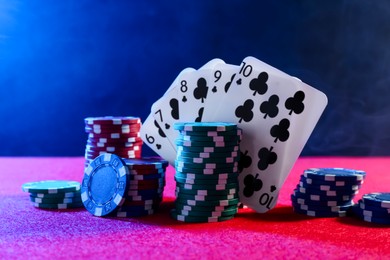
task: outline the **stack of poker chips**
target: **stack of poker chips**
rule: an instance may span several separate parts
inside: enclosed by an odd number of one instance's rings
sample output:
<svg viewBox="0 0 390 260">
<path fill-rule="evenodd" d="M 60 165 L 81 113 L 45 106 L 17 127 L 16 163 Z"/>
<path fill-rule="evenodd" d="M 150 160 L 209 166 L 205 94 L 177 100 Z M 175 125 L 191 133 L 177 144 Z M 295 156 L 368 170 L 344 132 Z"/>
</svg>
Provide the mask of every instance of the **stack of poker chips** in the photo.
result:
<svg viewBox="0 0 390 260">
<path fill-rule="evenodd" d="M 139 159 L 123 159 L 129 171 L 129 185 L 125 196 L 125 200 L 121 207 L 120 206 L 114 214 L 118 217 L 133 217 L 153 214 L 158 209 L 163 197 L 163 193 L 166 182 L 165 181 L 165 174 L 168 162 L 164 160 L 156 158 L 147 158 L 146 157 Z"/>
<path fill-rule="evenodd" d="M 297 213 L 315 217 L 339 217 L 346 216 L 350 208 L 354 205 L 353 198 L 358 193 L 360 188 L 364 181 L 366 174 L 364 171 L 350 169 L 336 168 L 312 168 L 304 171 L 299 183 L 291 196 L 293 210 Z"/>
<path fill-rule="evenodd" d="M 238 210 L 238 174 L 239 144 L 242 137 L 241 130 L 237 128 L 237 124 L 225 123 L 177 123 L 173 127 L 181 133 L 176 141 L 177 149 L 177 155 L 175 163 L 176 198 L 175 203 L 175 208 L 171 211 L 171 215 L 174 219 L 185 222 L 217 222 L 232 219 Z"/>
<path fill-rule="evenodd" d="M 352 212 L 360 218 L 367 222 L 373 222 L 371 223 L 390 225 L 390 193 L 370 193 L 362 196 L 362 199 L 359 200 L 357 204 L 352 207 Z"/>
<path fill-rule="evenodd" d="M 86 166 L 96 157 L 103 153 L 112 153 L 124 158 L 140 158 L 143 141 L 140 137 L 141 122 L 139 117 L 112 117 L 108 116 L 106 117 L 89 117 L 84 119 L 85 123 L 85 130 L 88 134 L 88 138 L 85 152 Z"/>
<path fill-rule="evenodd" d="M 30 182 L 26 183 L 22 185 L 22 191 L 30 193 L 30 200 L 35 207 L 45 209 L 60 209 L 79 208 L 83 206 L 81 199 L 80 186 L 80 182 L 75 181 L 44 180 L 46 181 Z"/>
<path fill-rule="evenodd" d="M 113 154 L 105 153 L 95 158 L 85 170 L 81 190 L 81 195 L 82 201 L 86 209 L 92 214 L 96 216 L 105 216 L 109 215 L 121 217 L 130 217 L 143 216 L 152 214 L 158 209 L 159 205 L 162 200 L 165 183 L 165 172 L 168 162 L 164 160 L 153 158 L 131 159 L 121 158 Z"/>
</svg>

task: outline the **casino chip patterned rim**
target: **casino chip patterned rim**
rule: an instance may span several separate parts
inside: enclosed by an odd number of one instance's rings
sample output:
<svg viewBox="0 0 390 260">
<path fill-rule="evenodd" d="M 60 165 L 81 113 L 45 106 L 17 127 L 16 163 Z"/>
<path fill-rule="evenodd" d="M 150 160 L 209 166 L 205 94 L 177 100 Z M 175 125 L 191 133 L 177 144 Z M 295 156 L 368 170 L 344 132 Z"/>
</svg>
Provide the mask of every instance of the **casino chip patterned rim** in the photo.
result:
<svg viewBox="0 0 390 260">
<path fill-rule="evenodd" d="M 80 189 L 80 183 L 76 181 L 58 180 L 44 180 L 46 181 L 29 182 L 22 185 L 22 190 L 25 192 L 35 193 L 50 194 L 54 194 L 79 191 Z"/>
<path fill-rule="evenodd" d="M 128 169 L 123 161 L 118 156 L 107 153 L 102 155 L 101 155 L 94 159 L 85 170 L 81 190 L 81 195 L 82 201 L 86 209 L 92 214 L 96 216 L 106 216 L 112 212 L 123 203 L 125 194 L 126 194 L 128 185 Z"/>
<path fill-rule="evenodd" d="M 359 170 L 350 169 L 342 168 L 312 168 L 305 170 L 303 175 L 308 178 L 319 179 L 327 181 L 342 180 L 364 180 L 365 176 L 366 176 L 366 172 Z"/>
<path fill-rule="evenodd" d="M 174 124 L 174 128 L 175 130 L 186 131 L 198 131 L 196 132 L 205 131 L 213 131 L 222 132 L 226 131 L 235 130 L 237 129 L 237 124 L 224 122 L 185 122 L 181 123 L 176 123 Z"/>
<path fill-rule="evenodd" d="M 84 119 L 86 125 L 87 124 L 108 124 L 112 125 L 131 124 L 137 124 L 141 123 L 141 121 L 139 117 L 126 116 L 124 117 L 106 116 L 102 116 L 104 117 L 88 117 Z"/>
<path fill-rule="evenodd" d="M 378 207 L 385 208 L 390 208 L 390 193 L 386 192 L 382 193 L 373 193 L 365 194 L 362 196 L 362 200 L 363 200 L 365 204 L 370 205 L 374 205 Z"/>
<path fill-rule="evenodd" d="M 176 209 L 172 209 L 171 212 L 171 217 L 179 221 L 193 223 L 206 223 L 219 222 L 232 219 L 234 218 L 234 215 L 223 217 L 209 217 L 189 216 L 185 216 L 177 213 Z"/>
</svg>

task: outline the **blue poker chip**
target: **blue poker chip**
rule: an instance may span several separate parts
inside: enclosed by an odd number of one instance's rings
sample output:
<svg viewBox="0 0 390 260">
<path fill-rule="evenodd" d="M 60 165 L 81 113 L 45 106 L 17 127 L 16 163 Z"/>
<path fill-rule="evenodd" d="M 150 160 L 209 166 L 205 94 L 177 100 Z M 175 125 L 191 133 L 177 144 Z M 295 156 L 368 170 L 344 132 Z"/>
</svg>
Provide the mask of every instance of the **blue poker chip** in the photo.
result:
<svg viewBox="0 0 390 260">
<path fill-rule="evenodd" d="M 353 196 L 333 196 L 321 195 L 317 194 L 303 193 L 296 189 L 294 189 L 293 193 L 296 198 L 298 198 L 311 201 L 317 201 L 328 202 L 330 201 L 338 203 L 345 203 L 350 201 L 355 197 Z"/>
<path fill-rule="evenodd" d="M 365 204 L 362 198 L 360 201 L 359 199 L 359 207 L 364 210 L 379 212 L 385 214 L 390 214 L 390 208 L 385 208 L 372 205 Z"/>
<path fill-rule="evenodd" d="M 390 193 L 370 193 L 368 194 L 364 194 L 362 197 L 362 199 L 366 205 L 371 205 L 383 208 L 390 208 Z"/>
<path fill-rule="evenodd" d="M 349 205 L 335 206 L 315 205 L 311 205 L 303 204 L 295 202 L 292 199 L 292 206 L 299 209 L 308 211 L 308 210 L 312 211 L 316 211 L 333 212 L 348 211 L 353 205 L 353 203 L 349 203 Z"/>
<path fill-rule="evenodd" d="M 357 180 L 359 181 L 353 180 L 341 180 L 343 181 L 334 180 L 328 181 L 319 179 L 315 179 L 307 177 L 306 177 L 303 175 L 302 174 L 299 181 L 307 184 L 314 185 L 328 185 L 336 187 L 346 187 L 354 185 L 362 185 L 364 182 L 364 180 Z"/>
<path fill-rule="evenodd" d="M 332 190 L 338 192 L 352 192 L 356 191 L 360 189 L 361 185 L 355 185 L 341 186 L 329 185 L 321 184 L 322 185 L 315 184 L 309 184 L 305 182 L 300 181 L 299 184 L 299 186 L 307 189 L 314 189 L 324 191 L 330 191 Z"/>
<path fill-rule="evenodd" d="M 355 196 L 358 192 L 358 190 L 353 191 L 343 190 L 322 190 L 314 188 L 308 188 L 302 187 L 298 184 L 296 188 L 299 192 L 307 194 L 316 195 L 321 195 L 329 197 L 339 197 L 346 196 L 350 197 Z"/>
<path fill-rule="evenodd" d="M 343 217 L 347 216 L 347 211 L 339 211 L 335 212 L 329 211 L 323 211 L 305 210 L 298 208 L 293 207 L 293 211 L 299 214 L 302 214 L 313 217 Z"/>
<path fill-rule="evenodd" d="M 82 201 L 86 209 L 92 214 L 96 216 L 105 216 L 116 210 L 116 208 L 124 202 L 124 198 L 126 194 L 128 183 L 128 169 L 122 159 L 115 155 L 108 153 L 101 155 L 94 159 L 85 170 L 81 188 L 81 195 Z"/>
<path fill-rule="evenodd" d="M 319 180 L 330 181 L 336 181 L 334 180 L 341 181 L 351 181 L 356 180 L 354 181 L 364 180 L 366 176 L 366 172 L 359 170 L 340 168 L 312 168 L 304 171 L 303 175 L 305 177 Z"/>
<path fill-rule="evenodd" d="M 321 207 L 349 207 L 355 204 L 354 203 L 352 200 L 345 201 L 339 202 L 341 201 L 323 200 L 312 200 L 305 198 L 299 198 L 292 194 L 291 197 L 291 201 L 296 204 L 306 205 L 310 206 Z"/>
<path fill-rule="evenodd" d="M 363 210 L 358 203 L 357 205 L 356 205 L 352 207 L 352 211 L 354 214 L 356 216 L 364 221 L 373 223 L 390 225 L 390 214 L 385 214 L 379 213 L 375 211 Z"/>
</svg>

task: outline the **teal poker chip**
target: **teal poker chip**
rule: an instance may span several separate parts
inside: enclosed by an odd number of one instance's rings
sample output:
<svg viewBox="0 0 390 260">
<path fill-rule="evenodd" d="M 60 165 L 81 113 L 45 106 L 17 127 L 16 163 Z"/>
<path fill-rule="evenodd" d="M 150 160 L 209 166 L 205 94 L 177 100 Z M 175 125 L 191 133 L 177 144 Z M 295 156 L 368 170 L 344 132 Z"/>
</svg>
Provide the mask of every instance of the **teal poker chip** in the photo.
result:
<svg viewBox="0 0 390 260">
<path fill-rule="evenodd" d="M 184 141 L 197 142 L 202 142 L 211 143 L 218 142 L 233 143 L 237 143 L 241 141 L 241 136 L 237 135 L 214 136 L 206 136 L 186 135 L 181 135 L 179 139 L 180 140 Z"/>
<path fill-rule="evenodd" d="M 79 191 L 80 189 L 80 183 L 76 181 L 56 180 L 44 180 L 46 181 L 29 182 L 22 185 L 22 190 L 25 192 L 36 193 L 51 194 L 55 194 L 67 192 L 72 192 Z"/>
<path fill-rule="evenodd" d="M 176 201 L 175 204 L 175 208 L 178 210 L 194 211 L 209 212 L 215 212 L 229 210 L 238 209 L 238 205 L 224 206 L 191 206 L 186 204 L 182 204 Z"/>
<path fill-rule="evenodd" d="M 218 180 L 213 180 L 195 179 L 190 179 L 182 178 L 175 176 L 174 178 L 177 183 L 187 184 L 200 185 L 224 185 L 229 184 L 238 183 L 238 179 L 236 178 L 222 180 L 216 179 Z"/>
<path fill-rule="evenodd" d="M 177 153 L 177 157 L 197 158 L 212 159 L 227 158 L 229 157 L 238 158 L 240 157 L 240 153 L 236 151 L 232 152 L 212 152 L 214 153 L 207 152 L 209 153 L 203 152 L 188 152 L 180 151 Z"/>
<path fill-rule="evenodd" d="M 186 189 L 178 186 L 178 183 L 176 186 L 175 192 L 179 192 L 182 194 L 195 195 L 199 195 L 220 196 L 224 196 L 238 193 L 238 189 L 234 188 L 227 189 L 221 190 L 208 190 L 204 189 L 200 190 L 196 190 Z"/>
<path fill-rule="evenodd" d="M 77 192 L 63 192 L 51 194 L 41 193 L 37 193 L 31 192 L 30 195 L 31 197 L 42 198 L 60 198 L 58 199 L 69 198 L 80 197 L 81 199 L 81 192 L 79 191 L 75 191 Z"/>
<path fill-rule="evenodd" d="M 181 164 L 177 164 L 179 165 L 175 165 L 176 171 L 177 171 L 185 173 L 202 174 L 213 174 L 230 173 L 230 174 L 234 173 L 238 173 L 238 168 L 239 167 L 235 166 L 224 168 L 219 168 L 221 167 L 215 168 L 203 168 L 198 166 L 196 167 L 190 167 L 190 165 L 186 164 L 186 166 L 181 166 Z M 207 166 L 210 167 L 216 167 L 218 166 L 212 165 Z"/>
<path fill-rule="evenodd" d="M 225 217 L 232 216 L 238 213 L 238 208 L 225 210 L 223 211 L 213 211 L 205 212 L 207 211 L 188 210 L 181 210 L 177 208 L 175 208 L 177 213 L 180 215 L 186 216 L 201 217 Z"/>
<path fill-rule="evenodd" d="M 304 177 L 318 180 L 327 181 L 359 181 L 364 180 L 366 176 L 366 172 L 359 170 L 340 168 L 312 168 L 305 170 L 303 174 L 305 176 Z"/>
<path fill-rule="evenodd" d="M 238 205 L 239 201 L 239 199 L 219 200 L 214 200 L 202 201 L 204 200 L 199 201 L 194 199 L 186 199 L 176 198 L 175 203 L 183 204 L 191 206 L 227 206 Z"/>
<path fill-rule="evenodd" d="M 30 196 L 30 201 L 37 203 L 50 204 L 63 204 L 78 203 L 82 203 L 81 198 L 81 197 L 63 198 L 42 198 Z"/>
<path fill-rule="evenodd" d="M 363 202 L 367 205 L 370 205 L 387 209 L 390 208 L 390 193 L 388 192 L 384 192 L 386 193 L 372 193 L 364 194 L 362 197 Z"/>
<path fill-rule="evenodd" d="M 179 138 L 175 140 L 175 144 L 178 146 L 189 147 L 214 147 L 219 148 L 234 147 L 238 145 L 238 142 L 218 142 L 206 141 L 202 142 L 198 141 L 187 141 L 180 138 Z"/>
<path fill-rule="evenodd" d="M 215 196 L 209 195 L 196 195 L 186 194 L 178 192 L 175 193 L 177 199 L 183 200 L 187 200 L 206 201 L 210 201 L 225 200 L 238 199 L 238 194 L 221 195 L 219 196 L 213 195 Z"/>
<path fill-rule="evenodd" d="M 112 214 L 117 217 L 124 218 L 141 217 L 151 215 L 155 213 L 155 210 L 151 209 L 147 210 L 142 210 L 134 211 L 136 210 L 126 211 L 116 211 Z"/>
<path fill-rule="evenodd" d="M 171 217 L 179 221 L 191 223 L 204 223 L 219 222 L 229 220 L 234 218 L 234 215 L 229 216 L 215 217 L 194 216 L 186 216 L 179 214 L 178 213 L 174 208 L 172 211 L 171 209 Z"/>
<path fill-rule="evenodd" d="M 236 173 L 224 173 L 212 175 L 200 174 L 184 173 L 177 171 L 176 170 L 175 175 L 176 177 L 180 178 L 198 180 L 223 180 L 236 179 L 238 178 L 238 174 Z"/>
<path fill-rule="evenodd" d="M 191 132 L 211 131 L 222 132 L 237 130 L 238 129 L 237 124 L 225 122 L 180 122 L 174 124 L 174 129 L 177 130 Z"/>
<path fill-rule="evenodd" d="M 186 168 L 190 168 L 211 169 L 221 169 L 225 168 L 231 169 L 237 167 L 238 167 L 238 162 L 226 163 L 203 163 L 185 162 L 180 159 L 182 158 L 177 158 L 175 161 L 175 167 Z"/>
<path fill-rule="evenodd" d="M 207 164 L 211 163 L 220 164 L 227 164 L 238 163 L 239 159 L 236 155 L 236 157 L 222 157 L 214 158 L 186 157 L 178 155 L 176 161 L 179 162 L 194 164 Z"/>
<path fill-rule="evenodd" d="M 33 206 L 38 208 L 47 209 L 65 209 L 80 208 L 84 207 L 84 204 L 82 202 L 68 203 L 42 203 L 32 202 Z"/>
<path fill-rule="evenodd" d="M 199 153 L 224 153 L 235 152 L 239 152 L 239 145 L 232 146 L 228 147 L 224 147 L 206 146 L 195 146 L 191 147 L 187 146 L 179 146 L 181 145 L 177 146 L 177 152 L 180 153 L 184 152 Z"/>
<path fill-rule="evenodd" d="M 107 153 L 102 155 L 101 155 L 94 159 L 85 170 L 81 190 L 81 198 L 86 209 L 92 214 L 96 216 L 105 216 L 116 210 L 116 208 L 122 204 L 127 191 L 129 182 L 128 177 L 128 168 L 121 158 L 112 154 Z"/>
<path fill-rule="evenodd" d="M 223 131 L 180 131 L 180 135 L 185 136 L 207 137 L 224 136 L 242 136 L 243 131 L 239 128 L 235 129 L 237 130 Z"/>
<path fill-rule="evenodd" d="M 193 190 L 213 190 L 217 191 L 230 189 L 235 188 L 233 189 L 238 189 L 239 186 L 238 183 L 220 184 L 212 184 L 208 185 L 204 184 L 200 185 L 192 184 L 185 184 L 176 182 L 176 186 L 182 189 Z"/>
</svg>

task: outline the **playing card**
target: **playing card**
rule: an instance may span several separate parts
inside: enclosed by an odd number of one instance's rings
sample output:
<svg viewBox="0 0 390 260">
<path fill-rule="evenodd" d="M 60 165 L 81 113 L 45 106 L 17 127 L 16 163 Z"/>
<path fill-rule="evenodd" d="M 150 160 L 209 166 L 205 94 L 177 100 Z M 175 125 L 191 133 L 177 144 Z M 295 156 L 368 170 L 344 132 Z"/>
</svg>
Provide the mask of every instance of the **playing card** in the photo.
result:
<svg viewBox="0 0 390 260">
<path fill-rule="evenodd" d="M 164 132 L 161 127 L 157 122 L 152 115 L 149 115 L 145 121 L 144 121 L 140 130 L 140 134 L 143 141 L 155 152 L 160 156 L 166 160 L 172 165 L 174 165 L 174 161 L 176 157 L 176 151 L 167 138 Z"/>
<path fill-rule="evenodd" d="M 172 145 L 175 147 L 175 140 L 179 133 L 173 127 L 174 122 L 183 122 L 187 121 L 192 122 L 199 122 L 203 121 L 203 115 L 208 94 L 211 90 L 211 85 L 215 80 L 214 71 L 214 67 L 221 64 L 226 64 L 220 59 L 213 59 L 196 71 L 183 71 L 176 79 L 169 91 L 157 102 L 153 104 L 151 113 L 158 124 L 162 126 L 164 132 Z"/>
<path fill-rule="evenodd" d="M 211 78 L 209 91 L 204 103 L 205 107 L 203 114 L 203 121 L 207 122 L 211 121 L 215 121 L 215 116 L 219 113 L 225 102 L 225 98 L 228 94 L 233 81 L 240 68 L 239 66 L 224 63 L 220 63 L 213 67 L 213 77 Z"/>
<path fill-rule="evenodd" d="M 241 150 L 241 157 L 239 167 L 239 181 L 240 187 L 239 191 L 240 201 L 259 212 L 263 213 L 274 207 L 277 201 L 278 194 L 281 187 L 302 150 L 324 109 L 327 103 L 327 98 L 323 93 L 276 69 L 249 56 L 243 61 L 220 110 L 215 117 L 215 121 L 236 122 L 243 131 L 243 139 L 240 146 Z"/>
</svg>

